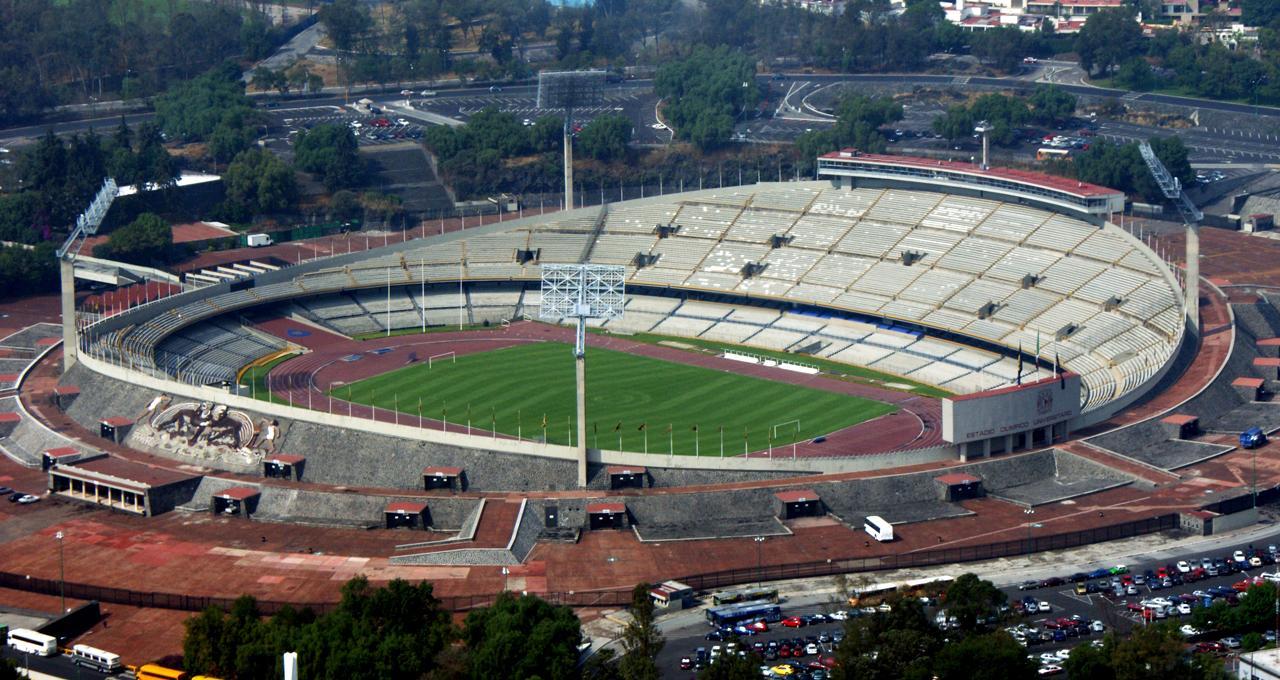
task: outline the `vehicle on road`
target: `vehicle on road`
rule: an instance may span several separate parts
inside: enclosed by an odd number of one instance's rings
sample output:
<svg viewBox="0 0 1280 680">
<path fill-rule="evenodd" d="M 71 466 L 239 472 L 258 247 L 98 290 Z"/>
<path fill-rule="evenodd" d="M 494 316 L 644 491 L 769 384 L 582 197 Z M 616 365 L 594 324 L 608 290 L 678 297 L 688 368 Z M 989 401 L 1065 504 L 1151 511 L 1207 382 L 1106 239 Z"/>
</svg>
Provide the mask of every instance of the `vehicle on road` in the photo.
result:
<svg viewBox="0 0 1280 680">
<path fill-rule="evenodd" d="M 1038 669 L 1038 674 L 1042 676 L 1052 676 L 1061 674 L 1065 672 L 1063 668 L 1055 664 L 1049 664 Z"/>
<path fill-rule="evenodd" d="M 1247 449 L 1257 448 L 1267 443 L 1267 437 L 1260 427 L 1255 426 L 1243 432 L 1239 436 L 1239 443 L 1242 448 Z"/>
<path fill-rule="evenodd" d="M 57 641 L 55 637 L 39 633 L 30 629 L 16 628 L 9 631 L 7 635 L 7 645 L 20 653 L 42 656 L 54 656 L 57 652 Z"/>
<path fill-rule="evenodd" d="M 40 496 L 31 495 L 27 494 L 18 499 L 17 503 L 25 505 L 28 504 L 32 504 L 40 501 Z"/>
</svg>

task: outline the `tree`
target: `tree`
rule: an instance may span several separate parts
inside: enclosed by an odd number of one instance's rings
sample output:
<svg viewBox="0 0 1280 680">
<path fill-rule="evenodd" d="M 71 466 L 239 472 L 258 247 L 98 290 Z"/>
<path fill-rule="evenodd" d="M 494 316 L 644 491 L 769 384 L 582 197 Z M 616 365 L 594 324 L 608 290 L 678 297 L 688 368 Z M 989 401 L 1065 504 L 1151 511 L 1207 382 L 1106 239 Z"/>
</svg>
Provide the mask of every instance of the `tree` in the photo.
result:
<svg viewBox="0 0 1280 680">
<path fill-rule="evenodd" d="M 745 656 L 729 655 L 722 655 L 717 661 L 698 672 L 696 680 L 754 680 L 760 676 L 759 668 L 763 663 L 761 658 L 755 653 L 751 653 Z M 745 646 L 739 641 L 739 647 Z"/>
<path fill-rule="evenodd" d="M 534 596 L 519 596 L 503 591 L 491 607 L 470 612 L 464 622 L 462 638 L 468 649 L 468 663 L 472 677 L 483 678 L 497 677 L 528 678 L 538 677 L 544 680 L 573 679 L 577 674 L 577 648 L 581 640 L 580 622 L 568 607 L 552 605 Z"/>
<path fill-rule="evenodd" d="M 932 664 L 934 655 L 941 646 L 940 632 L 925 616 L 922 604 L 915 598 L 904 598 L 897 594 L 890 598 L 891 611 L 848 620 L 846 624 L 846 638 L 836 650 L 837 670 L 836 678 L 903 678 L 911 680 L 926 680 L 933 675 Z"/>
<path fill-rule="evenodd" d="M 1108 635 L 1104 640 L 1102 647 L 1095 647 L 1091 645 L 1080 645 L 1073 649 L 1067 660 L 1062 664 L 1064 669 L 1071 677 L 1088 678 L 1092 680 L 1115 680 L 1115 671 L 1111 664 L 1111 655 L 1115 642 L 1114 635 Z"/>
<path fill-rule="evenodd" d="M 655 92 L 663 99 L 663 114 L 673 126 L 678 137 L 692 142 L 702 149 L 711 149 L 729 140 L 736 117 L 756 104 L 760 95 L 755 80 L 755 62 L 744 54 L 735 52 L 723 45 L 716 48 L 696 47 L 688 58 L 668 63 L 659 68 L 654 81 Z"/>
<path fill-rule="evenodd" d="M 1037 86 L 1030 96 L 1028 101 L 1032 107 L 1031 116 L 1036 122 L 1046 125 L 1055 125 L 1066 121 L 1074 115 L 1077 104 L 1076 97 L 1054 85 L 1042 85 Z"/>
<path fill-rule="evenodd" d="M 655 606 L 649 592 L 649 584 L 639 583 L 632 590 L 631 619 L 622 632 L 622 647 L 624 651 L 619 667 L 621 677 L 625 680 L 658 680 L 661 674 L 656 664 L 656 658 L 664 645 L 662 633 L 656 627 L 654 614 Z"/>
<path fill-rule="evenodd" d="M 13 660 L 7 659 L 0 659 L 0 680 L 18 680 L 22 677 L 19 673 L 17 664 Z"/>
<path fill-rule="evenodd" d="M 358 146 L 353 133 L 349 127 L 339 124 L 321 124 L 299 135 L 295 143 L 295 166 L 302 170 L 320 175 L 327 189 L 332 190 L 357 186 L 363 181 L 365 173 L 358 154 Z"/>
<path fill-rule="evenodd" d="M 336 48 L 344 52 L 352 50 L 357 40 L 372 27 L 372 22 L 364 5 L 351 0 L 336 0 L 330 4 L 322 6 L 318 13 L 318 17 Z"/>
<path fill-rule="evenodd" d="M 988 581 L 980 579 L 972 573 L 965 573 L 956 578 L 947 589 L 945 599 L 948 614 L 956 617 L 962 629 L 971 631 L 985 623 L 985 618 L 997 610 L 1007 599 L 1005 594 Z"/>
<path fill-rule="evenodd" d="M 1090 16 L 1076 39 L 1076 50 L 1079 56 L 1081 67 L 1089 73 L 1098 72 L 1106 76 L 1116 66 L 1137 55 L 1142 43 L 1142 33 L 1131 8 L 1120 8 L 1101 11 Z"/>
<path fill-rule="evenodd" d="M 593 120 L 579 133 L 577 145 L 587 156 L 603 161 L 615 160 L 625 156 L 632 133 L 632 123 L 628 117 L 618 114 L 606 114 Z"/>
<path fill-rule="evenodd" d="M 944 114 L 936 118 L 932 124 L 932 129 L 946 138 L 951 142 L 970 136 L 974 128 L 974 121 L 972 115 L 968 109 L 961 105 L 953 105 L 948 107 Z"/>
<path fill-rule="evenodd" d="M 1165 623 L 1134 628 L 1127 640 L 1118 641 L 1112 651 L 1111 659 L 1117 680 L 1163 680 L 1181 675 L 1186 677 L 1187 663 L 1185 652 L 1185 642 L 1174 625 Z"/>
<path fill-rule="evenodd" d="M 1156 76 L 1150 65 L 1143 57 L 1133 57 L 1122 63 L 1115 77 L 1116 83 L 1133 91 L 1147 91 L 1153 89 L 1156 84 Z"/>
<path fill-rule="evenodd" d="M 9 298 L 25 295 L 48 292 L 57 290 L 59 285 L 59 272 L 55 252 L 56 248 L 54 244 L 46 241 L 35 246 L 0 246 L 0 286 Z"/>
<path fill-rule="evenodd" d="M 252 106 L 245 94 L 238 69 L 215 68 L 195 79 L 170 90 L 154 100 L 157 125 L 172 137 L 193 141 L 206 140 L 219 124 L 230 116 L 240 115 L 242 121 L 253 121 Z"/>
<path fill-rule="evenodd" d="M 143 265 L 165 264 L 173 245 L 171 226 L 167 221 L 153 213 L 143 213 L 128 225 L 116 230 L 111 233 L 107 243 L 97 246 L 94 251 L 95 256 Z"/>
<path fill-rule="evenodd" d="M 1038 665 L 1028 659 L 1025 648 L 1002 630 L 984 635 L 970 635 L 944 645 L 935 656 L 934 662 L 935 676 L 939 680 L 1032 680 L 1037 677 Z"/>
<path fill-rule="evenodd" d="M 296 181 L 293 170 L 273 154 L 261 149 L 250 149 L 237 155 L 228 168 L 224 178 L 226 193 L 225 207 L 233 220 L 244 220 L 256 215 L 288 211 L 293 208 L 297 197 Z"/>
</svg>

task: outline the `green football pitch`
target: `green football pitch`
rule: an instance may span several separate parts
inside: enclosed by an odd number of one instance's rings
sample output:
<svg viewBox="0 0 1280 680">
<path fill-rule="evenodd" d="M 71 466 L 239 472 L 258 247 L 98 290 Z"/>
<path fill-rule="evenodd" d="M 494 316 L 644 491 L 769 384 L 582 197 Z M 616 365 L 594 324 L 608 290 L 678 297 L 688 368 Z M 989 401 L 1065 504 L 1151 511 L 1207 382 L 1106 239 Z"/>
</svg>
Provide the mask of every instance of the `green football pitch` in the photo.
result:
<svg viewBox="0 0 1280 680">
<path fill-rule="evenodd" d="M 592 348 L 587 363 L 588 446 L 612 449 L 628 450 L 687 455 L 719 456 L 733 455 L 770 446 L 778 447 L 820 436 L 897 410 L 887 403 L 625 353 Z M 422 417 L 447 420 L 451 429 L 464 428 L 469 420 L 473 428 L 536 439 L 545 436 L 550 443 L 569 444 L 575 407 L 572 347 L 562 343 L 535 343 L 456 357 L 455 361 L 437 359 L 430 368 L 423 362 L 333 389 L 332 396 L 385 409 L 395 408 L 412 418 Z"/>
</svg>

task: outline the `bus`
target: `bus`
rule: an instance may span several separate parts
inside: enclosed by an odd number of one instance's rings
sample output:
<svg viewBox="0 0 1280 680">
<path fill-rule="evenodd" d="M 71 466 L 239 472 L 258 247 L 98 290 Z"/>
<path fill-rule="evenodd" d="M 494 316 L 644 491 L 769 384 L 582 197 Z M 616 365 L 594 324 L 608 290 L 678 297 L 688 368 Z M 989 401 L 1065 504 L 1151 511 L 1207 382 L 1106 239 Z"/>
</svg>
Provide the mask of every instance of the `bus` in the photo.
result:
<svg viewBox="0 0 1280 680">
<path fill-rule="evenodd" d="M 882 518 L 878 516 L 867 516 L 864 520 L 864 529 L 871 537 L 880 542 L 889 542 L 894 540 L 894 534 L 892 526 Z"/>
<path fill-rule="evenodd" d="M 1059 160 L 1064 160 L 1070 157 L 1070 149 L 1058 148 L 1042 147 L 1037 150 L 1036 157 L 1038 161 Z"/>
<path fill-rule="evenodd" d="M 776 603 L 764 602 L 746 602 L 709 608 L 705 611 L 708 622 L 712 625 L 720 627 L 729 627 L 740 623 L 758 620 L 763 620 L 767 622 L 777 622 L 782 620 L 781 609 Z"/>
<path fill-rule="evenodd" d="M 954 579 L 950 576 L 935 576 L 899 582 L 873 584 L 853 590 L 848 600 L 850 606 L 858 607 L 875 606 L 885 601 L 890 594 L 898 593 L 905 597 L 926 597 L 935 598 L 941 596 L 947 589 Z"/>
<path fill-rule="evenodd" d="M 77 644 L 72 647 L 71 662 L 76 665 L 88 667 L 104 673 L 114 673 L 120 671 L 122 667 L 118 655 L 85 645 Z"/>
<path fill-rule="evenodd" d="M 779 591 L 775 588 L 751 588 L 736 590 L 720 591 L 712 594 L 713 604 L 717 606 L 741 602 L 758 601 L 766 601 L 774 603 L 779 602 Z"/>
<path fill-rule="evenodd" d="M 42 634 L 32 630 L 19 628 L 9 631 L 7 638 L 7 644 L 19 652 L 29 654 L 35 654 L 41 656 L 54 656 L 57 652 L 57 641 L 55 637 Z"/>
<path fill-rule="evenodd" d="M 157 664 L 145 664 L 136 670 L 135 674 L 136 680 L 187 680 L 188 676 L 186 672 L 161 666 Z"/>
</svg>

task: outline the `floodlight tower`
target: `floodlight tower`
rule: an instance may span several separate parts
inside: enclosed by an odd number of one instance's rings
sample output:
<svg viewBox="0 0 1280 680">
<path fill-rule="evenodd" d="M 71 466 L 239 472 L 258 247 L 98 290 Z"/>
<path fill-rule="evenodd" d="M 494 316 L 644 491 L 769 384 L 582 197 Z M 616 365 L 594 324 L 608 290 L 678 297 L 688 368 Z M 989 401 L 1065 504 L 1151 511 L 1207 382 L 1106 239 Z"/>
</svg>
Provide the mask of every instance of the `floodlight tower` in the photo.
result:
<svg viewBox="0 0 1280 680">
<path fill-rule="evenodd" d="M 1185 279 L 1184 285 L 1186 313 L 1192 332 L 1199 334 L 1199 293 L 1198 289 L 1199 273 L 1199 247 L 1198 226 L 1204 214 L 1197 208 L 1183 189 L 1179 180 L 1171 175 L 1146 141 L 1139 144 L 1140 153 L 1149 170 L 1166 198 L 1174 203 L 1183 219 L 1186 228 Z"/>
<path fill-rule="evenodd" d="M 578 485 L 585 488 L 587 482 L 585 347 L 585 331 L 587 318 L 608 319 L 622 318 L 623 312 L 625 267 L 612 265 L 570 264 L 543 264 L 542 268 L 540 318 L 557 322 L 571 318 L 576 319 L 575 348 L 577 439 Z"/>
<path fill-rule="evenodd" d="M 118 193 L 118 188 L 113 178 L 108 177 L 104 180 L 101 188 L 85 211 L 78 216 L 76 224 L 70 235 L 56 253 L 60 263 L 61 309 L 63 332 L 63 348 L 64 370 L 68 370 L 76 363 L 79 346 L 78 341 L 75 308 L 75 277 L 74 262 L 87 237 L 96 234 Z"/>
<path fill-rule="evenodd" d="M 975 133 L 980 134 L 982 139 L 982 158 L 981 169 L 985 170 L 989 169 L 989 132 L 994 128 L 986 121 L 980 121 L 974 128 Z"/>
<path fill-rule="evenodd" d="M 560 72 L 540 71 L 539 76 L 536 107 L 543 110 L 561 109 L 565 112 L 563 128 L 565 195 L 565 210 L 573 209 L 572 129 L 573 110 L 576 108 L 597 106 L 601 100 L 606 72 L 601 70 Z"/>
</svg>

